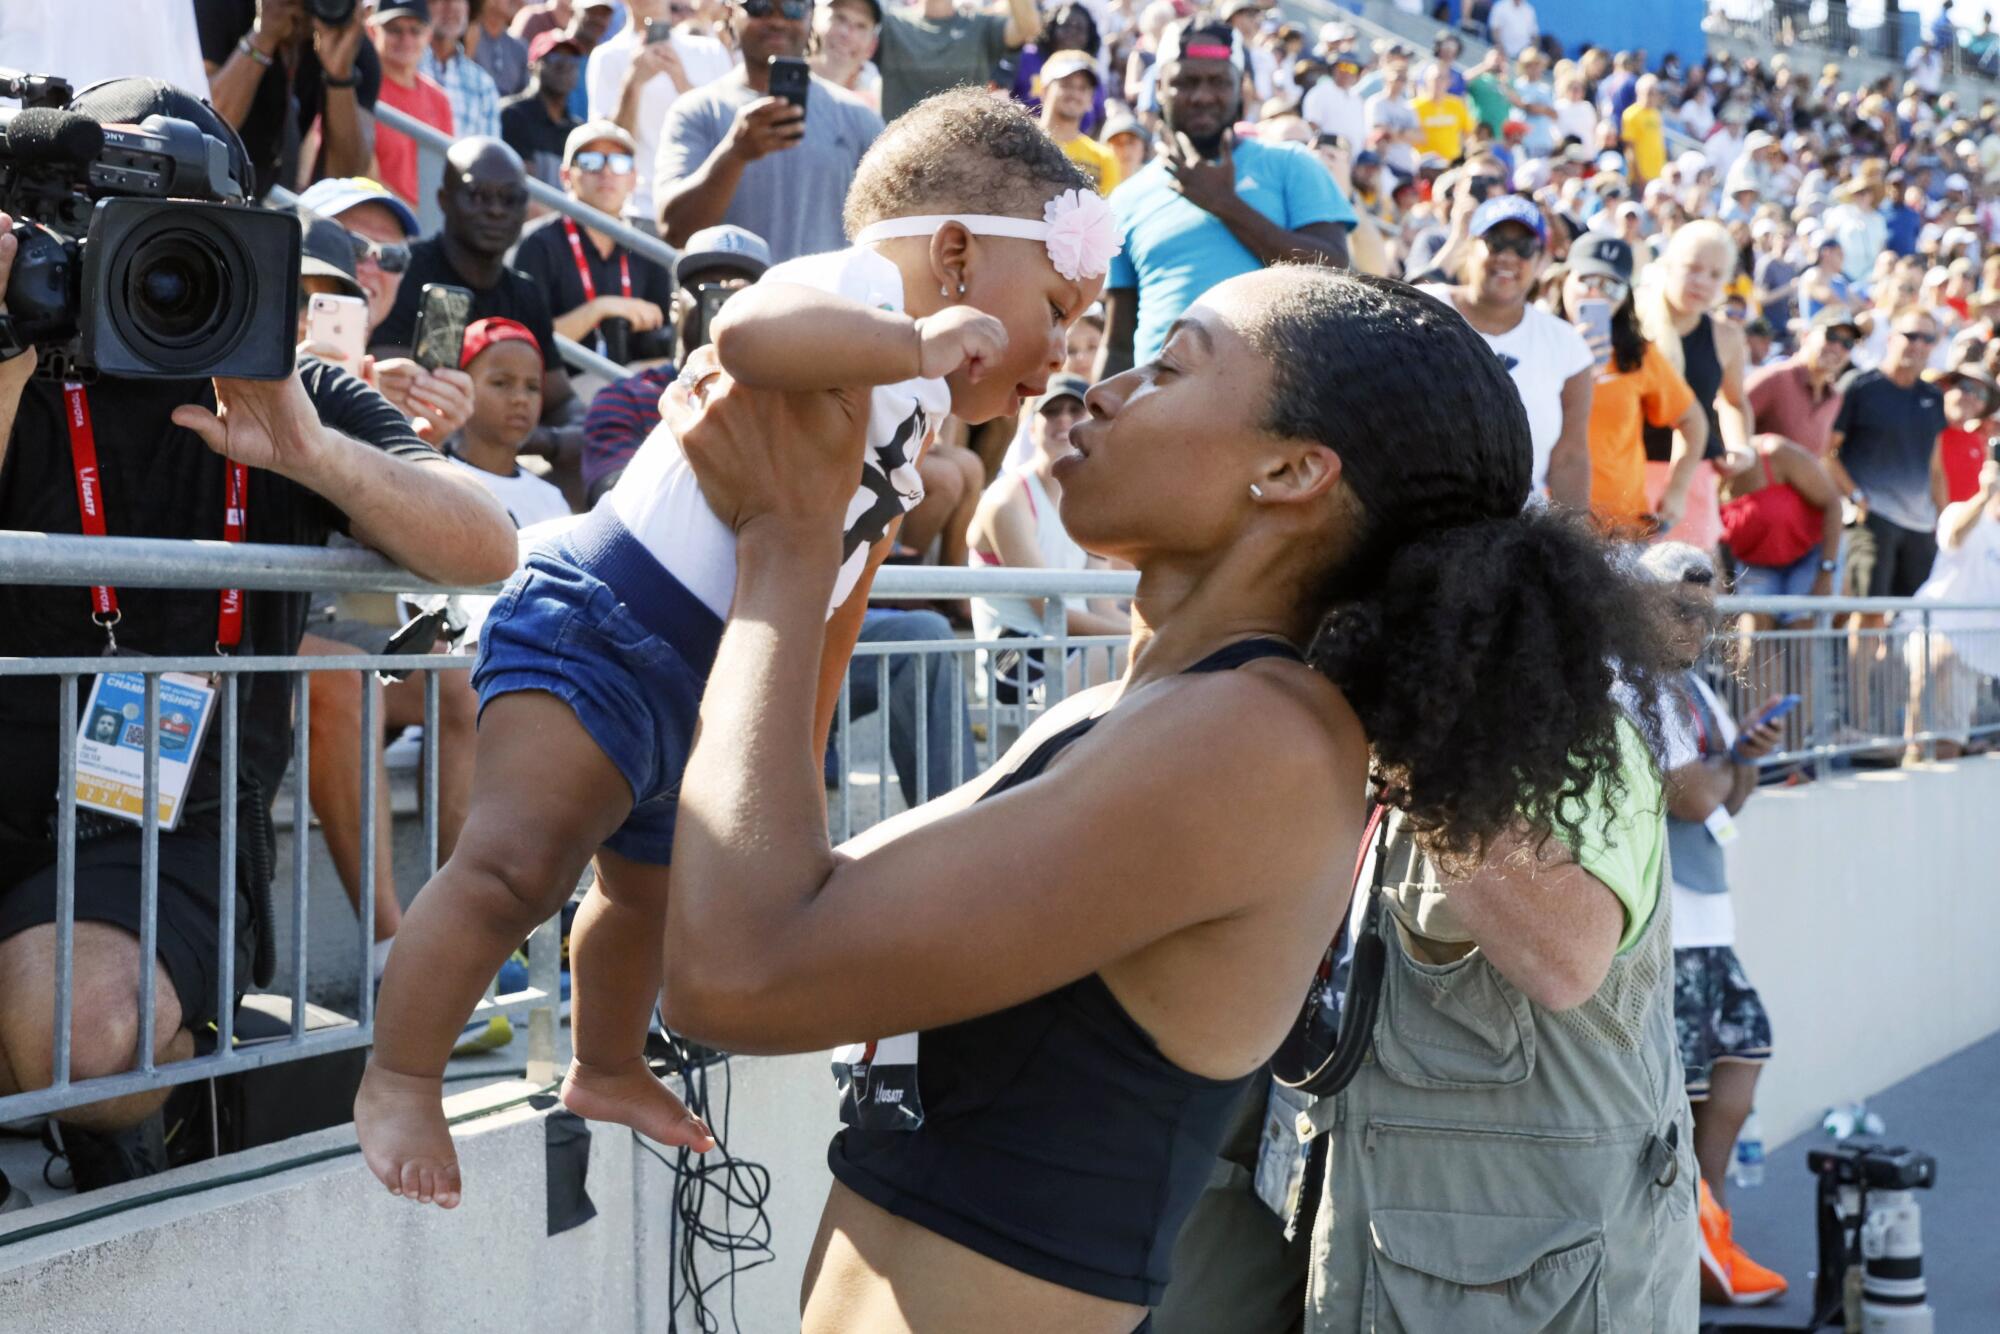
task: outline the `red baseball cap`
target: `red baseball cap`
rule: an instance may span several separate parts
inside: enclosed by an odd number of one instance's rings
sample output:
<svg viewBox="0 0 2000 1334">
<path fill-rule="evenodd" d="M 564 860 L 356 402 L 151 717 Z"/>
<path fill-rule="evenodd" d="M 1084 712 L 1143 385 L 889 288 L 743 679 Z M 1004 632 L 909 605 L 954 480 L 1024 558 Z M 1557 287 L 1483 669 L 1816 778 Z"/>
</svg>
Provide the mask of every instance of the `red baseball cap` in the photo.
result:
<svg viewBox="0 0 2000 1334">
<path fill-rule="evenodd" d="M 498 343 L 517 341 L 526 343 L 540 355 L 541 347 L 535 335 L 524 325 L 514 320 L 500 317 L 487 317 L 474 322 L 466 328 L 463 339 L 460 369 L 466 369 L 479 354 Z"/>
</svg>

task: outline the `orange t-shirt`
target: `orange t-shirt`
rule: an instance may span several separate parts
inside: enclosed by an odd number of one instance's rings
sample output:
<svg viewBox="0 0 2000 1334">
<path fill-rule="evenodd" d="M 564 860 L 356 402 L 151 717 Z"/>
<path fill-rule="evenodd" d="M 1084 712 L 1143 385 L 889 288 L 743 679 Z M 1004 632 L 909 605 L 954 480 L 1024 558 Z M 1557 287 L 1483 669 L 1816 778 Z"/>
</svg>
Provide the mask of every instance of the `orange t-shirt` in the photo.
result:
<svg viewBox="0 0 2000 1334">
<path fill-rule="evenodd" d="M 1642 425 L 1670 427 L 1695 403 L 1693 391 L 1654 345 L 1648 344 L 1640 369 L 1622 373 L 1609 364 L 1597 374 L 1587 435 L 1592 463 L 1590 505 L 1593 515 L 1610 530 L 1637 529 L 1652 508 L 1647 499 Z"/>
</svg>

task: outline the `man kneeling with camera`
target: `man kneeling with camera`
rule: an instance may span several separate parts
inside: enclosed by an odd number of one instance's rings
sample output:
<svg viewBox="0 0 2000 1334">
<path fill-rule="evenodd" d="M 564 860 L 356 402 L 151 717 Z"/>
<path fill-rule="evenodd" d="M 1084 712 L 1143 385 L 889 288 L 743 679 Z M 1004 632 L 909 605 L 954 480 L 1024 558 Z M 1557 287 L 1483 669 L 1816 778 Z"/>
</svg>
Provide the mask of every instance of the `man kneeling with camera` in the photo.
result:
<svg viewBox="0 0 2000 1334">
<path fill-rule="evenodd" d="M 512 524 L 475 478 L 449 466 L 377 392 L 335 368 L 306 357 L 291 369 L 298 286 L 296 219 L 240 207 L 252 169 L 238 137 L 204 102 L 156 80 L 119 80 L 87 90 L 66 110 L 52 97 L 0 125 L 0 530 L 321 545 L 336 530 L 439 582 L 481 583 L 504 578 L 517 560 Z M 188 1057 L 195 1036 L 237 997 L 218 997 L 222 949 L 234 952 L 236 984 L 270 971 L 268 924 L 257 921 L 271 859 L 270 805 L 293 746 L 289 676 L 252 673 L 241 677 L 236 940 L 220 940 L 222 726 L 194 734 L 199 748 L 172 829 L 159 834 L 156 957 L 143 958 L 141 932 L 141 834 L 138 822 L 78 806 L 74 885 L 71 1079 L 102 1077 L 136 1065 L 141 968 L 155 969 L 152 1058 L 159 1063 Z M 57 677 L 10 677 L 0 690 L 0 1097 L 53 1083 L 61 704 Z M 177 589 L 0 587 L 0 656 L 295 654 L 304 629 L 305 594 Z M 63 1111 L 57 1115 L 79 1189 L 158 1170 L 164 1089 Z M 134 187 L 122 164 L 169 182 L 165 198 L 118 198 L 110 211 L 138 215 L 130 232 L 102 229 L 101 198 L 149 192 Z M 110 168 L 96 127 L 122 144 L 131 127 L 167 147 Z M 99 677 L 74 682 L 87 740 Z M 288 244 L 289 271 L 258 248 L 271 234 Z M 161 727 L 163 751 L 190 741 Z M 284 334 L 270 339 L 245 333 L 268 324 Z"/>
</svg>

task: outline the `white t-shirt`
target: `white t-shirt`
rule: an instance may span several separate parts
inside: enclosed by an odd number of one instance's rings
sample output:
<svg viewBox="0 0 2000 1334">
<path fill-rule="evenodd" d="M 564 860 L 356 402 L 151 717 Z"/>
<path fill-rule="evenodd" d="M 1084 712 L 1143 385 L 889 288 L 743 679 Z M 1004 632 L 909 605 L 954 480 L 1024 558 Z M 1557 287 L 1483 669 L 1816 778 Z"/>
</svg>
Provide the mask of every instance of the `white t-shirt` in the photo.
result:
<svg viewBox="0 0 2000 1334">
<path fill-rule="evenodd" d="M 1522 320 L 1512 330 L 1500 335 L 1480 334 L 1508 368 L 1526 410 L 1533 448 L 1532 488 L 1538 492 L 1544 487 L 1549 459 L 1562 431 L 1563 419 L 1561 393 L 1566 380 L 1595 365 L 1595 357 L 1577 328 L 1532 304 L 1525 308 Z M 1451 306 L 1450 287 L 1440 284 L 1426 284 L 1419 289 Z"/>
<path fill-rule="evenodd" d="M 731 73 L 735 58 L 719 40 L 676 29 L 669 38 L 688 78 L 687 87 L 677 87 L 670 76 L 663 74 L 649 81 L 642 90 L 637 119 L 636 183 L 625 210 L 628 216 L 650 219 L 653 215 L 653 165 L 669 108 L 681 93 Z M 584 74 L 590 119 L 616 120 L 624 78 L 644 40 L 643 29 L 628 23 L 623 30 L 592 52 Z"/>
<path fill-rule="evenodd" d="M 677 580 L 720 617 L 726 617 L 733 595 L 736 571 L 734 536 L 709 507 L 675 436 L 662 424 L 645 440 L 610 494 L 610 504 L 620 521 Z M 863 477 L 847 509 L 845 556 L 829 608 L 829 615 L 854 591 L 866 563 L 869 544 L 882 537 L 891 521 L 915 507 L 925 495 L 914 461 L 952 407 L 949 388 L 943 379 L 913 379 L 873 389 Z M 874 308 L 901 313 L 905 309 L 901 271 L 875 250 L 860 247 L 790 260 L 767 271 L 762 283 L 792 283 L 844 296 Z"/>
<path fill-rule="evenodd" d="M 1956 548 L 1946 549 L 1940 540 L 1932 572 L 1914 596 L 1926 601 L 2000 604 L 2000 522 L 1984 515 Z M 1932 631 L 1949 637 L 1954 655 L 1984 675 L 2000 677 L 2000 612 L 1958 611 L 1934 611 L 1929 615 Z M 1922 620 L 1920 613 L 1903 612 L 1898 624 L 1912 632 L 1921 632 Z"/>
<path fill-rule="evenodd" d="M 209 94 L 193 4 L 132 4 L 127 0 L 0 0 L 0 62 L 13 69 L 61 76 L 77 91 L 102 80 L 135 76 L 156 77 L 203 98 Z M 0 99 L 0 105 L 13 106 L 13 99 Z"/>
<path fill-rule="evenodd" d="M 1324 134 L 1338 135 L 1346 140 L 1350 153 L 1359 153 L 1367 147 L 1366 98 L 1359 93 L 1358 87 L 1345 89 L 1338 87 L 1329 76 L 1319 80 L 1306 95 L 1302 107 L 1302 116 Z"/>
<path fill-rule="evenodd" d="M 1675 949 L 1733 946 L 1737 937 L 1732 894 L 1696 892 L 1677 883 L 1671 885 L 1672 916 L 1672 944 Z M 1694 717 L 1678 692 L 1669 688 L 1660 704 L 1664 773 L 1697 762 L 1701 756 L 1694 729 Z M 1724 751 L 1733 744 L 1738 732 L 1728 709 L 1706 682 L 1695 677 L 1694 684 L 1718 722 L 1717 746 Z"/>
<path fill-rule="evenodd" d="M 569 518 L 571 511 L 559 488 L 541 477 L 517 468 L 511 476 L 500 476 L 454 456 L 450 460 L 453 465 L 477 477 L 508 512 L 518 530 L 547 520 Z"/>
<path fill-rule="evenodd" d="M 1573 136 L 1587 147 L 1595 149 L 1598 115 L 1595 107 L 1588 99 L 1579 98 L 1566 101 L 1558 100 L 1553 105 L 1558 143 Z"/>
<path fill-rule="evenodd" d="M 1524 0 L 1498 0 L 1489 11 L 1488 26 L 1493 40 L 1510 59 L 1516 57 L 1539 36 L 1538 18 L 1533 7 Z"/>
</svg>

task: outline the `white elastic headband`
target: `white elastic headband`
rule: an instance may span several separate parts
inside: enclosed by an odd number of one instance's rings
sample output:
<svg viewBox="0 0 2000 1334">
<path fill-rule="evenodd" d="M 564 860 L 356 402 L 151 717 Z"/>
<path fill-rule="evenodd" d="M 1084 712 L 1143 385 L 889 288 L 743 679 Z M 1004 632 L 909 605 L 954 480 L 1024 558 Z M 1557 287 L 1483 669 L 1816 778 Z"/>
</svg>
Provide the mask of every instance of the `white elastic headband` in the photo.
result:
<svg viewBox="0 0 2000 1334">
<path fill-rule="evenodd" d="M 1043 241 L 1056 272 L 1073 281 L 1103 276 L 1121 247 L 1116 220 L 1104 199 L 1094 192 L 1071 189 L 1047 202 L 1043 221 L 1007 216 L 975 214 L 921 215 L 882 220 L 863 229 L 854 239 L 858 246 L 891 239 L 932 236 L 944 225 L 956 223 L 971 234 Z"/>
</svg>

